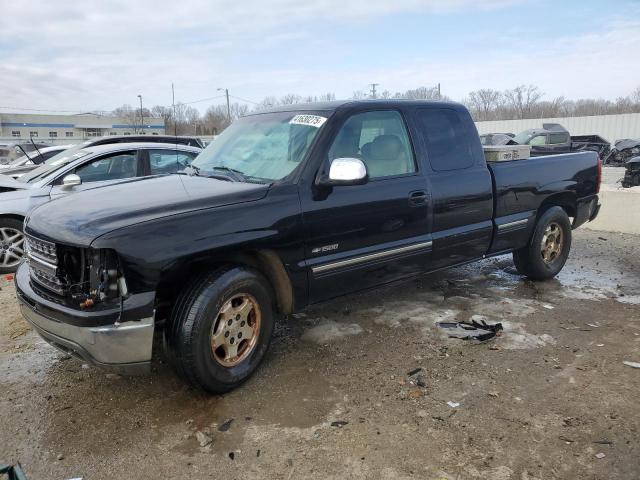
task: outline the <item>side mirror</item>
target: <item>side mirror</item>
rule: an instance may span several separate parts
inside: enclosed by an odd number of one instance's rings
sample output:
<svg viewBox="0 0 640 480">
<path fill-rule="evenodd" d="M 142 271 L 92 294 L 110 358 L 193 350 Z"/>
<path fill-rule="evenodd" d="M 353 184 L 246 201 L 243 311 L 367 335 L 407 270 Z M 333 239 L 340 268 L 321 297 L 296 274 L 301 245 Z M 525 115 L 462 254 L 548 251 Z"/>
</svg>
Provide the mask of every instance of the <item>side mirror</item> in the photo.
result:
<svg viewBox="0 0 640 480">
<path fill-rule="evenodd" d="M 358 158 L 337 158 L 333 160 L 330 165 L 328 177 L 323 174 L 319 179 L 318 184 L 326 186 L 337 186 L 360 185 L 368 183 L 368 173 L 367 168 L 363 161 Z"/>
<path fill-rule="evenodd" d="M 64 177 L 62 181 L 62 187 L 63 189 L 68 190 L 82 183 L 82 178 L 75 174 L 69 174 Z"/>
</svg>

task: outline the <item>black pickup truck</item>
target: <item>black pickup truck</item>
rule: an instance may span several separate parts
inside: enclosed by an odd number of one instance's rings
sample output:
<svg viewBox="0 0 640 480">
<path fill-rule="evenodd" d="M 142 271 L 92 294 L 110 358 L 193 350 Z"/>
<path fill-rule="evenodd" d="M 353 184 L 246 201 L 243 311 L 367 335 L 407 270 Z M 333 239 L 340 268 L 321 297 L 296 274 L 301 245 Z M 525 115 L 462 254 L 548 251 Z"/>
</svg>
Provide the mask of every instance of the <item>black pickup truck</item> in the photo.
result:
<svg viewBox="0 0 640 480">
<path fill-rule="evenodd" d="M 549 279 L 561 270 L 569 254 L 572 229 L 597 216 L 600 167 L 597 153 L 585 152 L 487 164 L 474 123 L 465 107 L 452 102 L 392 101 L 337 102 L 291 106 L 242 117 L 206 148 L 186 171 L 82 192 L 37 207 L 24 223 L 29 255 L 16 274 L 17 294 L 24 316 L 46 340 L 95 364 L 133 371 L 149 368 L 155 330 L 162 330 L 166 354 L 183 378 L 210 392 L 226 392 L 247 379 L 260 363 L 268 347 L 276 314 L 290 314 L 317 302 L 420 274 L 512 252 L 518 272 L 535 280 Z"/>
</svg>

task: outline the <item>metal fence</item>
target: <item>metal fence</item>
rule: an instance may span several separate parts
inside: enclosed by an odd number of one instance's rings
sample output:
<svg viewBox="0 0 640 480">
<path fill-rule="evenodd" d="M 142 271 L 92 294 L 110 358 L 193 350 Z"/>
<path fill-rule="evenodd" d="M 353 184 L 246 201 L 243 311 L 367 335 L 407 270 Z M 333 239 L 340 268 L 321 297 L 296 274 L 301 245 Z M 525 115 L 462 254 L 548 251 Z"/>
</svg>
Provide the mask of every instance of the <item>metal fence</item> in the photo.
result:
<svg viewBox="0 0 640 480">
<path fill-rule="evenodd" d="M 620 139 L 629 138 L 640 138 L 640 112 L 630 114 L 624 114 L 593 116 L 535 119 L 510 120 L 488 121 L 476 122 L 476 126 L 480 134 L 489 133 L 518 133 L 524 130 L 534 128 L 541 128 L 543 123 L 558 123 L 562 125 L 573 135 L 581 135 L 594 134 L 599 135 L 610 142 Z"/>
</svg>

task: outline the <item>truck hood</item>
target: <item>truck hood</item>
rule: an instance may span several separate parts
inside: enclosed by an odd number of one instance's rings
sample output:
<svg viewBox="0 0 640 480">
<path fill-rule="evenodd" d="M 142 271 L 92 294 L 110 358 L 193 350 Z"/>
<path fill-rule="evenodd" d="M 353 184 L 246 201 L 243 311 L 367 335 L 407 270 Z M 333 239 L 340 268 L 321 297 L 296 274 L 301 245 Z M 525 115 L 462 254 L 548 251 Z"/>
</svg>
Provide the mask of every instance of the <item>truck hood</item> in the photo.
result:
<svg viewBox="0 0 640 480">
<path fill-rule="evenodd" d="M 30 215 L 27 226 L 27 233 L 56 242 L 72 245 L 87 246 L 98 237 L 114 230 L 147 221 L 200 209 L 206 209 L 259 200 L 266 195 L 270 185 L 223 181 L 204 177 L 181 175 L 169 175 L 160 177 L 144 178 L 67 195 L 37 208 Z"/>
</svg>

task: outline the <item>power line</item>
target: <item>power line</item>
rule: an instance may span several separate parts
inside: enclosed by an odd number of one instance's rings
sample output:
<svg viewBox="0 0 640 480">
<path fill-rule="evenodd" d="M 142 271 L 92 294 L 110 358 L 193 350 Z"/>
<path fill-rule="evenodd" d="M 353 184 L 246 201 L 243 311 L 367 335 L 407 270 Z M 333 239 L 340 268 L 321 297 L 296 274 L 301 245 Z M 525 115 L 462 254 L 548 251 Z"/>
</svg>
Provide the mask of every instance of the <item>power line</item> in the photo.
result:
<svg viewBox="0 0 640 480">
<path fill-rule="evenodd" d="M 254 105 L 259 105 L 260 103 L 240 97 L 233 95 L 230 94 L 229 96 L 236 99 L 249 103 L 256 104 Z"/>
<path fill-rule="evenodd" d="M 217 95 L 219 96 L 210 97 L 197 100 L 188 102 L 178 102 L 187 105 L 201 102 L 206 101 L 208 101 L 224 97 L 224 95 Z"/>
</svg>

